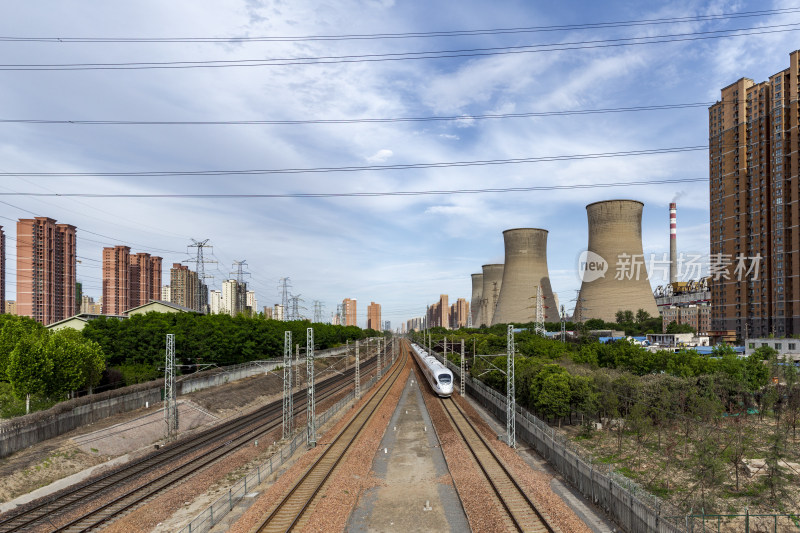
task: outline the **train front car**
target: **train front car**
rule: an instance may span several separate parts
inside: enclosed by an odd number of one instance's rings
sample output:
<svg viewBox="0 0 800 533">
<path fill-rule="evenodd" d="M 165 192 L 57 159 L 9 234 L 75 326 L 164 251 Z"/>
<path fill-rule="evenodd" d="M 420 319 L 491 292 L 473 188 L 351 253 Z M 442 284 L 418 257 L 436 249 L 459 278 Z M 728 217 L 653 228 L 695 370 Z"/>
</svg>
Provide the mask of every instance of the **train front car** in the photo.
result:
<svg viewBox="0 0 800 533">
<path fill-rule="evenodd" d="M 453 389 L 453 376 L 451 371 L 447 368 L 433 356 L 429 354 L 422 348 L 418 345 L 412 343 L 412 348 L 420 363 L 426 379 L 436 394 L 442 397 L 448 397 L 452 395 Z"/>
</svg>

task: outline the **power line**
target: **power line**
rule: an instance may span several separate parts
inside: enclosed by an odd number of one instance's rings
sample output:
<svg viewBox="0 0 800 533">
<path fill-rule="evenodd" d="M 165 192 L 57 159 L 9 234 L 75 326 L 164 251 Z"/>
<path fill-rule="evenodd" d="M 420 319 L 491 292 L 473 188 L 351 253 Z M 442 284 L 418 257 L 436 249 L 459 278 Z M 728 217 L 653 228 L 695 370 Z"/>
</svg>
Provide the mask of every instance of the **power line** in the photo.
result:
<svg viewBox="0 0 800 533">
<path fill-rule="evenodd" d="M 146 177 L 248 175 L 292 174 L 397 170 L 481 166 L 563 161 L 677 153 L 707 150 L 709 145 L 689 146 L 639 150 L 581 154 L 519 158 L 465 161 L 357 166 L 272 169 L 226 170 L 164 171 L 100 172 L 0 172 L 0 175 L 13 176 L 58 177 Z M 27 196 L 74 196 L 58 193 L 24 193 Z M 101 197 L 119 197 L 123 195 L 84 193 L 76 196 Z M 18 196 L 23 193 L 9 193 L 0 193 L 0 196 Z M 129 195 L 133 197 L 154 197 L 143 193 L 142 195 Z M 190 197 L 195 195 L 184 195 Z"/>
<path fill-rule="evenodd" d="M 460 121 L 495 119 L 522 118 L 540 118 L 544 117 L 601 114 L 680 109 L 706 107 L 712 106 L 716 102 L 695 102 L 693 103 L 656 105 L 619 108 L 610 108 L 531 112 L 450 116 L 406 117 L 341 119 L 270 120 L 235 120 L 213 121 L 176 121 L 90 120 L 23 119 L 0 119 L 0 123 L 35 124 L 85 125 L 249 125 L 293 125 L 326 124 L 387 123 L 410 122 Z"/>
<path fill-rule="evenodd" d="M 233 194 L 105 194 L 79 193 L 0 193 L 0 195 L 31 196 L 51 196 L 101 198 L 217 198 L 240 199 L 271 198 L 316 198 L 361 197 L 412 196 L 498 193 L 588 189 L 630 186 L 638 186 L 702 182 L 707 182 L 709 178 L 690 178 L 651 180 L 624 182 L 594 183 L 498 188 L 413 191 L 368 192 L 334 193 L 291 193 L 281 194 L 277 193 L 261 194 L 255 193 Z"/>
<path fill-rule="evenodd" d="M 735 13 L 724 13 L 717 15 L 702 15 L 666 18 L 623 21 L 523 27 L 466 30 L 365 34 L 291 36 L 263 36 L 245 37 L 241 36 L 219 37 L 156 37 L 152 38 L 140 37 L 26 37 L 0 36 L 0 42 L 27 42 L 64 44 L 69 43 L 234 43 L 257 42 L 290 42 L 395 39 L 444 37 L 529 33 L 591 29 L 603 29 L 633 26 L 658 25 L 691 22 L 701 22 L 742 18 L 749 18 L 797 13 L 800 8 L 784 8 L 771 10 L 750 11 Z"/>
<path fill-rule="evenodd" d="M 351 63 L 359 63 L 491 56 L 513 54 L 551 52 L 681 42 L 778 33 L 792 32 L 800 30 L 799 23 L 751 28 L 743 28 L 651 36 L 514 46 L 433 51 L 354 55 L 259 59 L 187 61 L 100 63 L 28 64 L 0 64 L 0 71 L 68 71 L 91 70 L 137 70 L 282 66 Z"/>
</svg>

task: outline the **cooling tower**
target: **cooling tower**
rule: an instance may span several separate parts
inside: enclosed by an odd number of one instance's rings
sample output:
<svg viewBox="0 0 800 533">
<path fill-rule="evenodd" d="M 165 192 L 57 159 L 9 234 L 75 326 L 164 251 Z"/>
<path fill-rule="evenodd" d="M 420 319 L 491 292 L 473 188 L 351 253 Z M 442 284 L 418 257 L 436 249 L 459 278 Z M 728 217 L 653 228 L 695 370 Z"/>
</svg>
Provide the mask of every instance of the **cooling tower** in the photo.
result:
<svg viewBox="0 0 800 533">
<path fill-rule="evenodd" d="M 499 324 L 536 322 L 536 306 L 538 287 L 542 287 L 544 322 L 558 322 L 559 318 L 550 283 L 546 255 L 548 230 L 522 227 L 521 229 L 510 229 L 503 232 L 505 244 L 505 259 L 501 289 L 492 321 L 492 325 Z"/>
<path fill-rule="evenodd" d="M 501 291 L 504 266 L 503 264 L 488 264 L 482 266 L 483 274 L 483 280 L 481 314 L 479 318 L 480 325 L 491 325 L 498 298 Z"/>
<path fill-rule="evenodd" d="M 642 308 L 654 317 L 659 316 L 658 311 L 648 278 L 642 245 L 641 232 L 642 202 L 630 200 L 609 200 L 586 205 L 589 229 L 588 251 L 581 254 L 578 266 L 582 281 L 574 316 L 578 322 L 597 317 L 608 322 L 615 322 L 615 312 L 629 310 L 635 313 Z"/>
<path fill-rule="evenodd" d="M 472 282 L 472 291 L 471 308 L 470 308 L 472 323 L 473 327 L 478 327 L 480 324 L 481 301 L 483 288 L 483 273 L 471 274 Z"/>
</svg>

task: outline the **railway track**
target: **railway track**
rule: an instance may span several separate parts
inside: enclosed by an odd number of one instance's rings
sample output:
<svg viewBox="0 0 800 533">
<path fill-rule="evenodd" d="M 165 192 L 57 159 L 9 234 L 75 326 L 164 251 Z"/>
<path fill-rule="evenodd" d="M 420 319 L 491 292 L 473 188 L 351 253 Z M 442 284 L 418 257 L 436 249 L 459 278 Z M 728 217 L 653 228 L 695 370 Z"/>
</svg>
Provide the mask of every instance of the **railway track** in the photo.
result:
<svg viewBox="0 0 800 533">
<path fill-rule="evenodd" d="M 279 427 L 282 419 L 282 400 L 277 400 L 249 414 L 202 432 L 190 438 L 177 441 L 162 448 L 157 452 L 88 481 L 70 488 L 45 501 L 25 507 L 19 512 L 9 512 L 0 518 L 0 533 L 26 531 L 35 526 L 52 527 L 52 531 L 86 531 L 116 517 L 183 479 L 201 470 L 250 441 L 257 436 Z M 133 486 L 122 496 L 95 506 L 78 518 L 60 527 L 54 527 L 53 522 L 57 516 L 72 512 L 124 484 L 132 484 L 147 474 L 168 466 L 172 467 L 156 479 L 144 484 Z M 350 380 L 355 371 L 351 367 L 339 377 L 328 380 L 317 386 L 318 400 L 329 397 L 352 385 Z M 295 416 L 305 410 L 306 390 L 301 390 L 294 394 Z M 375 367 L 375 357 L 364 363 L 365 372 Z M 196 456 L 182 464 L 175 463 L 192 454 Z"/>
<path fill-rule="evenodd" d="M 490 444 L 480 433 L 464 411 L 458 406 L 453 398 L 440 398 L 443 407 L 455 428 L 460 435 L 505 511 L 510 523 L 517 531 L 534 532 L 548 532 L 552 533 L 556 531 L 548 522 L 505 466 Z"/>
<path fill-rule="evenodd" d="M 408 349 L 403 349 L 399 364 L 395 364 L 390 372 L 352 419 L 326 447 L 324 451 L 284 496 L 273 507 L 261 523 L 252 530 L 257 533 L 288 532 L 300 526 L 308 510 L 312 508 L 314 502 L 321 494 L 323 486 L 347 452 L 350 446 L 358 437 L 386 396 L 405 366 L 408 356 Z"/>
</svg>

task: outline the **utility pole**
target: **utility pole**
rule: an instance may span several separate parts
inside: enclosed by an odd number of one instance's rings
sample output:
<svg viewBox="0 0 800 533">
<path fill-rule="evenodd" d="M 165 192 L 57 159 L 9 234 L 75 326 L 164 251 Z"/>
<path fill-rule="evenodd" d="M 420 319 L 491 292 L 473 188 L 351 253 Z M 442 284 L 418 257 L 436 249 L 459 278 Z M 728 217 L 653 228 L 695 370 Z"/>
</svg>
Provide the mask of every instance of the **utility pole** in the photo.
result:
<svg viewBox="0 0 800 533">
<path fill-rule="evenodd" d="M 360 367 L 359 340 L 355 340 L 355 396 L 356 400 L 360 399 L 361 395 L 360 380 Z"/>
<path fill-rule="evenodd" d="M 447 356 L 446 358 L 447 352 L 447 338 L 445 335 L 444 340 L 444 347 L 442 360 L 443 364 L 447 365 L 446 364 Z"/>
<path fill-rule="evenodd" d="M 290 438 L 292 434 L 293 416 L 292 371 L 292 355 L 291 351 L 292 341 L 292 331 L 285 331 L 284 342 L 284 360 L 283 403 L 283 438 L 286 439 Z"/>
<path fill-rule="evenodd" d="M 300 384 L 300 359 L 299 344 L 298 342 L 295 346 L 296 350 L 296 384 L 299 390 Z"/>
<path fill-rule="evenodd" d="M 565 344 L 566 336 L 566 331 L 565 327 L 566 319 L 566 314 L 564 305 L 561 305 L 560 313 L 561 315 L 561 342 Z"/>
<path fill-rule="evenodd" d="M 178 414 L 176 397 L 175 376 L 175 357 L 174 334 L 166 334 L 166 341 L 165 381 L 164 394 L 164 402 L 166 429 L 166 440 L 170 441 L 177 438 L 178 426 Z"/>
<path fill-rule="evenodd" d="M 515 365 L 514 357 L 515 353 L 514 333 L 512 325 L 508 325 L 507 334 L 507 390 L 506 413 L 506 442 L 512 448 L 516 446 L 515 435 Z"/>
<path fill-rule="evenodd" d="M 208 239 L 200 241 L 191 238 L 192 242 L 187 248 L 196 248 L 196 259 L 186 259 L 184 262 L 195 263 L 195 268 L 198 278 L 198 287 L 194 297 L 194 302 L 195 310 L 202 313 L 206 313 L 207 295 L 205 292 L 206 285 L 205 280 L 207 277 L 204 271 L 204 264 L 209 263 L 217 263 L 217 261 L 205 259 L 203 252 L 204 248 L 212 248 Z"/>
<path fill-rule="evenodd" d="M 460 369 L 460 393 L 462 397 L 465 395 L 465 350 L 464 339 L 461 339 L 461 346 Z"/>
<path fill-rule="evenodd" d="M 314 339 L 313 328 L 307 328 L 307 341 L 306 360 L 308 381 L 307 386 L 307 442 L 310 447 L 316 446 L 315 408 L 314 385 Z"/>
<path fill-rule="evenodd" d="M 382 370 L 381 366 L 382 361 L 381 352 L 381 341 L 379 337 L 377 340 L 376 338 L 377 352 L 377 379 L 380 380 L 382 375 Z"/>
<path fill-rule="evenodd" d="M 544 325 L 544 302 L 541 285 L 537 286 L 536 305 L 536 313 L 535 332 L 537 335 L 546 336 L 546 331 Z"/>
</svg>

